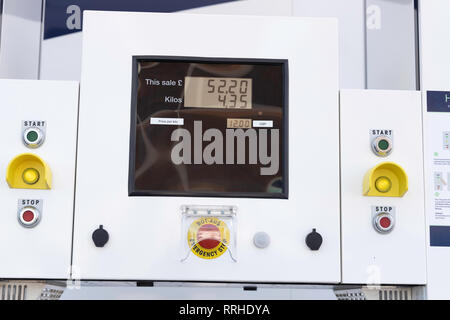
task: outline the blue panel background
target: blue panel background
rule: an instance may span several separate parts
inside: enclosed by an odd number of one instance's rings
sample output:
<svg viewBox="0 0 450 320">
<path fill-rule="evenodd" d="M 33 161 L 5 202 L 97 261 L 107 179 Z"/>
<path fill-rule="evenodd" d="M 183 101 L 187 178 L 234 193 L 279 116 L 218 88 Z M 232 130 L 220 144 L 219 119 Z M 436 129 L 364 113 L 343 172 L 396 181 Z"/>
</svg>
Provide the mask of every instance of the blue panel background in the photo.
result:
<svg viewBox="0 0 450 320">
<path fill-rule="evenodd" d="M 430 246 L 449 247 L 450 245 L 450 226 L 430 226 Z"/>
<path fill-rule="evenodd" d="M 450 112 L 450 92 L 448 91 L 427 91 L 427 111 L 430 112 Z"/>
<path fill-rule="evenodd" d="M 211 5 L 234 1 L 237 0 L 46 0 L 45 4 L 44 27 L 44 39 L 46 39 L 80 31 L 81 30 L 71 30 L 66 27 L 66 21 L 69 16 L 66 12 L 68 6 L 73 5 L 78 5 L 82 11 L 87 10 L 123 11 L 148 12 L 172 12 Z"/>
</svg>

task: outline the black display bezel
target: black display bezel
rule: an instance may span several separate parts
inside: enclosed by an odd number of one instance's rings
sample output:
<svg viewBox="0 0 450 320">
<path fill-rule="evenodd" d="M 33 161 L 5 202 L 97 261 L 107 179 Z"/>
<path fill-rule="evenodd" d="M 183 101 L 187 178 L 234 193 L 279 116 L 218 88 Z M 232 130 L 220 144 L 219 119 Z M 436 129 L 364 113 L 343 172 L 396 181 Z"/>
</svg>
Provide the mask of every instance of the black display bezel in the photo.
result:
<svg viewBox="0 0 450 320">
<path fill-rule="evenodd" d="M 289 131 L 288 120 L 288 96 L 289 91 L 288 72 L 288 59 L 263 59 L 241 58 L 224 58 L 173 56 L 154 56 L 150 55 L 144 56 L 132 56 L 132 77 L 130 131 L 129 165 L 128 188 L 128 196 L 165 196 L 188 197 L 212 197 L 235 198 L 257 198 L 280 199 L 288 199 L 288 161 L 288 135 Z M 159 62 L 181 62 L 190 63 L 194 62 L 201 63 L 215 63 L 219 64 L 228 63 L 245 64 L 243 63 L 256 64 L 280 64 L 282 68 L 282 75 L 284 83 L 284 89 L 282 95 L 282 122 L 283 126 L 282 131 L 282 135 L 283 143 L 281 148 L 283 157 L 281 162 L 283 173 L 283 193 L 255 192 L 216 192 L 212 191 L 206 192 L 196 192 L 184 191 L 180 192 L 168 191 L 161 191 L 135 190 L 135 175 L 136 131 L 137 95 L 138 91 L 138 62 L 142 60 L 147 60 Z"/>
</svg>

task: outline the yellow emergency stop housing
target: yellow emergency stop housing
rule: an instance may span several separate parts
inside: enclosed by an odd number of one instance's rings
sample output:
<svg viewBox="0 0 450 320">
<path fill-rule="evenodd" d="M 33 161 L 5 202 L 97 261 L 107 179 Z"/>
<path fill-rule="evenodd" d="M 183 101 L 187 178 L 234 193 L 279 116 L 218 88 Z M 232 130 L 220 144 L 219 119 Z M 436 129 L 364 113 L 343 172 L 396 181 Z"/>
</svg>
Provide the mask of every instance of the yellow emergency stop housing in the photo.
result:
<svg viewBox="0 0 450 320">
<path fill-rule="evenodd" d="M 19 155 L 12 159 L 7 168 L 6 177 L 7 182 L 10 188 L 29 189 L 51 189 L 52 181 L 52 176 L 51 171 L 47 164 L 38 156 L 30 153 L 25 153 Z"/>
<path fill-rule="evenodd" d="M 367 196 L 390 197 L 402 197 L 408 190 L 408 178 L 406 173 L 401 166 L 393 162 L 382 162 L 371 169 L 365 174 L 363 182 L 363 195 Z"/>
</svg>

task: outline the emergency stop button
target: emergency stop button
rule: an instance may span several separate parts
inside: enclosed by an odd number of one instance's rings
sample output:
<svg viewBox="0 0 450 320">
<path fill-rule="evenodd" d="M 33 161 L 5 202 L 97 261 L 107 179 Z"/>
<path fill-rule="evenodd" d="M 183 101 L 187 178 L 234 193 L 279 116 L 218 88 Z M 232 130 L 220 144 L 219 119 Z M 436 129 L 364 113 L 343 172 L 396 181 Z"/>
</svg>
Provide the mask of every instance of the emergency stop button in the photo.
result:
<svg viewBox="0 0 450 320">
<path fill-rule="evenodd" d="M 27 207 L 23 207 L 18 213 L 18 219 L 21 225 L 27 228 L 35 227 L 39 222 L 40 220 L 40 213 L 39 211 L 36 207 L 28 206 Z"/>
</svg>

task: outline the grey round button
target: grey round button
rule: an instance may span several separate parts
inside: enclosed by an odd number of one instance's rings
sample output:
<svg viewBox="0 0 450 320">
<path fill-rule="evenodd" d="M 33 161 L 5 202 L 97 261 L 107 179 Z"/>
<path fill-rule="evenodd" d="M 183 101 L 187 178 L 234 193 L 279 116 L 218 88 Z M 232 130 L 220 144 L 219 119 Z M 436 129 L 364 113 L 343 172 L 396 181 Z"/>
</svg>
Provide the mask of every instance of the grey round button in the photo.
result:
<svg viewBox="0 0 450 320">
<path fill-rule="evenodd" d="M 253 238 L 254 245 L 258 248 L 263 249 L 269 246 L 270 244 L 270 236 L 265 232 L 259 232 L 255 234 Z"/>
</svg>

